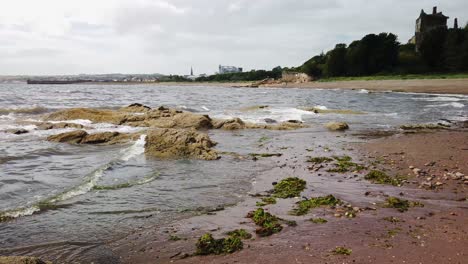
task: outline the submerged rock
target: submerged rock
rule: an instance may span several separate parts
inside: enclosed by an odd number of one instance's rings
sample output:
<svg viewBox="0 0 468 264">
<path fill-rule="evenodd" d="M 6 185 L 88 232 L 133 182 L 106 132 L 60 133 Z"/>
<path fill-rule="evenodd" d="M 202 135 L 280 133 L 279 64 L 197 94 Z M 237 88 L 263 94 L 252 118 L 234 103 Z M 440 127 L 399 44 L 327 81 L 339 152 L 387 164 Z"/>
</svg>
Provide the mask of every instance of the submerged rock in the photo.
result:
<svg viewBox="0 0 468 264">
<path fill-rule="evenodd" d="M 85 128 L 83 125 L 74 123 L 68 123 L 64 122 L 58 123 L 52 123 L 46 122 L 38 125 L 37 124 L 37 129 L 40 130 L 62 129 L 69 128 L 75 128 L 80 129 Z"/>
<path fill-rule="evenodd" d="M 159 129 L 148 132 L 145 147 L 145 153 L 149 156 L 166 159 L 171 159 L 188 158 L 206 160 L 215 160 L 219 158 L 218 153 L 211 148 L 217 144 L 211 140 L 207 134 L 197 132 L 195 129 L 186 130 L 184 129 Z"/>
<path fill-rule="evenodd" d="M 127 134 L 116 132 L 106 132 L 93 134 L 89 134 L 83 130 L 76 130 L 78 131 L 73 131 L 50 136 L 46 140 L 53 142 L 65 143 L 78 144 L 105 144 L 109 145 L 123 143 L 127 142 L 136 138 L 137 135 Z"/>
<path fill-rule="evenodd" d="M 89 120 L 96 123 L 108 123 L 120 125 L 126 120 L 127 113 L 110 110 L 101 109 L 79 108 L 73 108 L 71 109 L 61 110 L 48 115 L 45 119 L 47 121 L 75 120 L 80 119 Z"/>
<path fill-rule="evenodd" d="M 324 126 L 330 130 L 335 131 L 343 131 L 349 129 L 349 125 L 347 123 L 343 122 L 332 122 L 328 123 Z"/>
<path fill-rule="evenodd" d="M 35 257 L 23 256 L 0 256 L 0 264 L 52 264 L 52 262 L 46 261 L 44 261 L 40 259 Z"/>
<path fill-rule="evenodd" d="M 10 129 L 5 131 L 8 133 L 10 133 L 15 135 L 19 135 L 29 133 L 29 131 L 25 129 Z"/>
</svg>

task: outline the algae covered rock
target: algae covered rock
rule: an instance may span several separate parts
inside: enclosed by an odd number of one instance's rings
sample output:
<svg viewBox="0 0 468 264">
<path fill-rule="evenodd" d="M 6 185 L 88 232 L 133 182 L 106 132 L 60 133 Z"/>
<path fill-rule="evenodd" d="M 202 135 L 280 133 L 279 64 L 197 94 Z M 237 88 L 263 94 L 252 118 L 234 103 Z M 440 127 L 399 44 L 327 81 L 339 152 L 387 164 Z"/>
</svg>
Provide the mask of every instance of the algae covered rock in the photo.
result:
<svg viewBox="0 0 468 264">
<path fill-rule="evenodd" d="M 186 130 L 182 129 L 159 129 L 157 130 L 153 130 L 148 133 L 145 146 L 145 155 L 166 159 L 188 158 L 206 160 L 215 160 L 219 158 L 218 153 L 212 148 L 217 144 L 211 140 L 207 134 L 197 132 L 195 129 Z"/>
<path fill-rule="evenodd" d="M 46 261 L 44 261 L 40 259 L 35 257 L 23 256 L 0 256 L 0 264 L 52 264 L 52 262 Z"/>
<path fill-rule="evenodd" d="M 343 122 L 332 122 L 328 123 L 324 126 L 330 130 L 335 131 L 343 131 L 349 129 L 349 125 L 347 123 Z"/>
<path fill-rule="evenodd" d="M 136 138 L 137 135 L 126 134 L 117 132 L 106 132 L 93 134 L 89 134 L 83 130 L 78 130 L 74 131 L 68 132 L 50 136 L 46 140 L 53 142 L 65 143 L 76 144 L 107 144 L 109 145 L 127 142 Z"/>
<path fill-rule="evenodd" d="M 243 249 L 243 242 L 239 236 L 231 235 L 227 238 L 215 239 L 209 232 L 200 237 L 196 244 L 196 250 L 195 255 L 212 255 L 228 254 L 233 253 L 242 249 Z"/>
<path fill-rule="evenodd" d="M 84 126 L 80 124 L 63 122 L 57 123 L 53 123 L 45 122 L 38 125 L 37 124 L 37 129 L 40 130 L 62 129 L 70 128 L 83 129 L 84 127 Z"/>
</svg>

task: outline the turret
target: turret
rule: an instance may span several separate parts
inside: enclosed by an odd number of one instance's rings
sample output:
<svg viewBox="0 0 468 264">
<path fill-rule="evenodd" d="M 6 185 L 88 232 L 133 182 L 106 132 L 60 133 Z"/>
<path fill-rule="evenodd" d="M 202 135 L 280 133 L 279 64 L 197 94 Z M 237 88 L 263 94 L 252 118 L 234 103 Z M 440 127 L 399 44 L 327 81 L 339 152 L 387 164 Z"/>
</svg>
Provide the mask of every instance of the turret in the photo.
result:
<svg viewBox="0 0 468 264">
<path fill-rule="evenodd" d="M 433 15 L 436 15 L 437 13 L 437 6 L 433 7 Z"/>
<path fill-rule="evenodd" d="M 456 17 L 454 20 L 454 29 L 458 29 L 458 20 Z"/>
</svg>

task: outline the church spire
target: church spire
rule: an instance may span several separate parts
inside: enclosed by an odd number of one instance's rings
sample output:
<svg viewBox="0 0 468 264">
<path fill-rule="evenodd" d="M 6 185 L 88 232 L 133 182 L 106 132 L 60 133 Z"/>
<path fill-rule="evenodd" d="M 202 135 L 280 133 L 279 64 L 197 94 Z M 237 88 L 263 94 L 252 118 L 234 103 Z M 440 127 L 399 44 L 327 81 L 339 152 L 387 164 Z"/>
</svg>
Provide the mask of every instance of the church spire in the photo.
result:
<svg viewBox="0 0 468 264">
<path fill-rule="evenodd" d="M 191 67 L 191 70 L 190 75 L 193 76 L 193 67 Z"/>
</svg>

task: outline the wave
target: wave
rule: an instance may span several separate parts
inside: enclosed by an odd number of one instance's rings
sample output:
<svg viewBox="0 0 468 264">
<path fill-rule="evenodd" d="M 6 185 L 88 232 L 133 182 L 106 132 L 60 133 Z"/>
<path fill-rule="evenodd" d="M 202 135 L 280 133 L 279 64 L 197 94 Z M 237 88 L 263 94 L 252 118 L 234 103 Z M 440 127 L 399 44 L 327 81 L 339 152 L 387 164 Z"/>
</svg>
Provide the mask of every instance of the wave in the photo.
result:
<svg viewBox="0 0 468 264">
<path fill-rule="evenodd" d="M 30 206 L 0 212 L 0 221 L 12 219 L 25 216 L 29 216 L 41 212 L 62 208 L 68 206 L 57 204 L 59 203 L 87 193 L 92 190 L 99 189 L 99 187 L 107 189 L 114 189 L 127 188 L 132 186 L 145 184 L 155 180 L 159 175 L 148 177 L 138 181 L 130 182 L 125 184 L 113 186 L 99 186 L 97 183 L 103 176 L 106 171 L 111 170 L 114 165 L 115 164 L 122 161 L 127 161 L 143 153 L 146 135 L 142 135 L 132 146 L 123 151 L 124 155 L 118 159 L 112 161 L 95 170 L 86 176 L 83 182 L 79 185 L 71 189 L 54 196 L 42 200 L 35 203 Z"/>
<path fill-rule="evenodd" d="M 11 113 L 22 114 L 40 114 L 48 112 L 52 109 L 50 109 L 47 108 L 39 106 L 34 106 L 36 107 L 22 108 L 0 108 L 0 115 L 7 115 Z"/>
<path fill-rule="evenodd" d="M 133 187 L 135 186 L 142 185 L 149 183 L 155 180 L 159 177 L 159 174 L 155 174 L 155 175 L 147 177 L 146 177 L 143 179 L 136 181 L 131 181 L 124 183 L 112 185 L 96 185 L 92 188 L 95 190 L 115 190 Z"/>
<path fill-rule="evenodd" d="M 441 104 L 437 105 L 429 105 L 426 107 L 448 107 L 461 108 L 465 107 L 465 105 L 461 103 L 456 102 L 452 102 L 452 103 Z"/>
<path fill-rule="evenodd" d="M 416 97 L 411 99 L 415 100 L 432 102 L 454 102 L 466 100 L 468 99 L 467 97 L 453 96 L 433 96 L 431 97 Z"/>
</svg>

